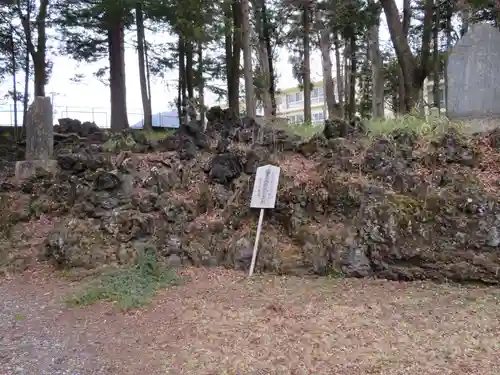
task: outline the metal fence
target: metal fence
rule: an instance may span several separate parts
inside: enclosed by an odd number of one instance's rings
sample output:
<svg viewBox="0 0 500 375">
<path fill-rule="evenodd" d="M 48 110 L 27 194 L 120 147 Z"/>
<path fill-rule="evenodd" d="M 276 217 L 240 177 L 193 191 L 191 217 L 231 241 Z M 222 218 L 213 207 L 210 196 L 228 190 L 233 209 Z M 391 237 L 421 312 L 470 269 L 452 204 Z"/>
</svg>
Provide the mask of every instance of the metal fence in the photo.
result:
<svg viewBox="0 0 500 375">
<path fill-rule="evenodd" d="M 53 115 L 54 123 L 57 123 L 57 119 L 62 118 L 73 118 L 82 121 L 91 121 L 96 123 L 100 127 L 105 128 L 109 128 L 110 124 L 110 109 L 105 108 L 91 107 L 53 106 Z M 15 126 L 14 105 L 12 104 L 6 104 L 4 105 L 0 105 L 0 126 Z M 143 114 L 141 109 L 135 109 L 128 112 L 128 118 L 131 126 L 143 122 Z M 19 103 L 17 110 L 17 121 L 18 125 L 22 125 L 23 121 L 23 108 L 22 103 Z M 162 122 L 161 116 L 159 121 Z"/>
</svg>

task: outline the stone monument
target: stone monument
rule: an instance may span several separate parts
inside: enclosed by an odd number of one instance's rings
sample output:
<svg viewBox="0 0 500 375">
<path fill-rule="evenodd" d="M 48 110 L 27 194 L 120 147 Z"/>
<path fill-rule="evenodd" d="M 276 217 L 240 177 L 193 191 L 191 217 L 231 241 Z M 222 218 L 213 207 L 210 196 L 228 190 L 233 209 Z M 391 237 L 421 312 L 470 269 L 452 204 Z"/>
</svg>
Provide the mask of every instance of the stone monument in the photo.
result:
<svg viewBox="0 0 500 375">
<path fill-rule="evenodd" d="M 15 175 L 18 180 L 29 178 L 37 173 L 37 171 L 42 170 L 46 172 L 53 173 L 57 170 L 57 161 L 53 159 L 53 122 L 52 105 L 49 97 L 36 97 L 33 103 L 31 104 L 27 113 L 26 126 L 26 143 L 25 160 L 16 162 Z"/>
<path fill-rule="evenodd" d="M 457 43 L 452 49 L 448 58 L 447 71 L 448 84 L 447 111 L 449 118 L 462 121 L 471 132 L 487 130 L 500 125 L 500 63 L 500 32 L 493 26 L 483 23 L 471 25 L 470 29 Z"/>
</svg>

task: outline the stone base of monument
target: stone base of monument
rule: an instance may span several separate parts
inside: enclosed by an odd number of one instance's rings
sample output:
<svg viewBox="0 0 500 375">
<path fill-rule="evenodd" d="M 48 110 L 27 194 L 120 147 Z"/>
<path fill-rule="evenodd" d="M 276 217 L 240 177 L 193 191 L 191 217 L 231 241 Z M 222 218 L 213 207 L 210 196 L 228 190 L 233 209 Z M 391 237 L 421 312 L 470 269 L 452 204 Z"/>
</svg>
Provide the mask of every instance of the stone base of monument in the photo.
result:
<svg viewBox="0 0 500 375">
<path fill-rule="evenodd" d="M 21 181 L 32 177 L 38 174 L 55 174 L 58 168 L 57 160 L 31 160 L 29 161 L 18 161 L 15 166 L 15 176 L 16 180 Z"/>
<path fill-rule="evenodd" d="M 462 130 L 467 134 L 470 134 L 478 132 L 485 132 L 490 131 L 499 127 L 500 125 L 500 118 L 468 118 L 467 119 L 463 118 L 458 121 L 461 125 Z"/>
</svg>

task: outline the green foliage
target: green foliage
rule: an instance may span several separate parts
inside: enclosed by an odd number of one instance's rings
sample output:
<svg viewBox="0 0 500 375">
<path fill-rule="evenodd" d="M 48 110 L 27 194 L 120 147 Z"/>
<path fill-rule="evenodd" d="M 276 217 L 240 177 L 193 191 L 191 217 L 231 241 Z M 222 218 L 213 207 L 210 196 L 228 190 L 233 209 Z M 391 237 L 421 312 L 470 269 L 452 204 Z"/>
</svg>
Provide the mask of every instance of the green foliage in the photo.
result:
<svg viewBox="0 0 500 375">
<path fill-rule="evenodd" d="M 9 79 L 14 72 L 17 73 L 25 70 L 26 42 L 26 38 L 21 27 L 14 26 L 20 24 L 19 13 L 26 14 L 25 8 L 27 4 L 27 0 L 19 0 L 19 6 L 0 6 L 0 83 Z M 6 96 L 13 97 L 12 91 Z M 33 26 L 31 32 L 35 34 L 35 29 Z M 14 53 L 15 63 L 13 62 L 12 53 Z M 34 17 L 30 17 L 33 25 Z"/>
<path fill-rule="evenodd" d="M 19 52 L 16 51 L 16 46 L 18 46 L 17 37 L 15 41 L 14 39 L 14 44 L 12 44 L 11 35 L 12 31 L 9 24 L 2 22 L 0 25 L 0 83 L 7 78 L 7 76 L 13 72 L 18 70 L 18 65 L 13 70 L 12 57 L 13 46 L 14 48 L 14 55 L 17 59 L 21 56 Z"/>
<path fill-rule="evenodd" d="M 145 136 L 148 140 L 153 141 L 157 141 L 162 140 L 173 134 L 175 131 L 174 129 L 171 129 L 162 131 L 145 132 Z"/>
<path fill-rule="evenodd" d="M 444 133 L 452 127 L 460 130 L 460 124 L 456 123 L 452 123 L 444 116 L 427 116 L 427 118 L 422 118 L 413 113 L 395 118 L 378 120 L 364 120 L 367 127 L 367 137 L 374 138 L 384 134 L 389 134 L 397 130 L 404 130 L 414 132 L 420 137 L 434 137 Z M 288 125 L 286 130 L 294 134 L 300 135 L 305 140 L 310 139 L 313 135 L 323 132 L 324 125 L 315 125 L 303 123 L 299 124 Z"/>
<path fill-rule="evenodd" d="M 142 5 L 146 30 L 152 33 L 168 32 L 181 39 L 194 50 L 193 71 L 193 84 L 196 88 L 200 81 L 217 80 L 204 85 L 205 91 L 211 91 L 220 97 L 227 96 L 226 88 L 221 88 L 220 81 L 226 78 L 226 64 L 224 51 L 226 44 L 225 26 L 232 25 L 231 12 L 225 14 L 224 9 L 233 2 L 229 0 L 210 1 L 206 0 L 143 0 Z M 50 0 L 50 13 L 46 19 L 48 27 L 48 47 L 57 45 L 63 53 L 80 61 L 93 62 L 106 58 L 108 53 L 107 32 L 110 24 L 122 24 L 126 32 L 132 29 L 137 0 Z M 366 37 L 368 29 L 379 18 L 380 2 L 363 0 L 342 1 L 338 0 L 323 0 L 309 3 L 311 19 L 311 50 L 318 46 L 318 31 L 328 27 L 332 35 L 340 36 L 340 49 L 352 40 L 356 42 L 357 82 L 363 89 L 357 109 L 363 116 L 369 115 L 371 104 L 371 84 L 369 73 L 371 67 L 366 55 Z M 258 9 L 265 6 L 274 58 L 278 47 L 287 46 L 292 55 L 293 74 L 302 82 L 303 65 L 303 24 L 302 19 L 304 2 L 296 0 L 252 0 L 251 25 L 256 26 L 255 18 L 259 13 Z M 14 68 L 11 63 L 9 30 L 11 22 L 20 26 L 20 17 L 26 16 L 29 7 L 32 38 L 36 45 L 36 20 L 39 1 L 19 0 L 15 6 L 0 6 L 0 81 L 10 78 L 11 72 L 23 69 L 26 46 L 26 36 L 22 27 L 15 27 L 14 42 L 17 61 Z M 148 43 L 148 65 L 150 74 L 166 78 L 166 73 L 178 66 L 177 40 Z M 384 67 L 386 90 L 386 102 L 392 103 L 392 111 L 398 111 L 399 67 L 391 43 L 384 54 Z M 422 29 L 423 1 L 411 1 L 412 19 L 408 38 L 411 47 L 418 60 L 421 46 Z M 470 9 L 470 23 L 480 21 L 497 22 L 498 15 L 493 0 L 473 0 L 468 2 Z M 454 42 L 458 36 L 457 30 L 445 30 L 450 27 L 449 16 L 456 16 L 459 7 L 456 2 L 449 0 L 435 3 L 439 10 L 438 28 L 442 39 L 449 33 Z M 260 97 L 264 89 L 258 69 L 254 69 L 256 93 Z M 109 70 L 103 69 L 96 73 L 97 78 L 107 81 Z M 444 44 L 441 39 L 442 71 L 445 59 Z M 52 43 L 54 29 L 59 33 L 57 43 Z M 202 47 L 202 60 L 198 62 L 198 47 Z M 453 27 L 458 29 L 459 23 L 454 21 Z M 47 72 L 51 68 L 48 61 Z"/>
<path fill-rule="evenodd" d="M 288 128 L 293 134 L 296 134 L 300 136 L 305 140 L 309 139 L 316 134 L 321 133 L 323 130 L 324 126 L 322 125 L 317 125 L 311 124 L 304 123 L 300 124 L 297 124 L 289 125 Z"/>
<path fill-rule="evenodd" d="M 131 150 L 136 146 L 136 142 L 132 134 L 133 133 L 116 133 L 111 136 L 103 145 L 103 149 L 107 152 L 116 152 L 124 150 Z"/>
<path fill-rule="evenodd" d="M 366 136 L 370 139 L 383 135 L 388 135 L 398 130 L 401 130 L 415 133 L 420 138 L 435 138 L 448 132 L 452 128 L 459 132 L 463 132 L 463 126 L 457 122 L 450 122 L 446 116 L 430 115 L 423 118 L 414 111 L 407 115 L 394 118 L 372 120 L 368 119 L 362 120 L 367 128 L 367 132 Z M 318 125 L 302 123 L 298 124 L 289 125 L 284 129 L 300 136 L 305 140 L 309 139 L 316 134 L 322 133 L 325 125 Z"/>
<path fill-rule="evenodd" d="M 162 266 L 151 252 L 146 252 L 139 255 L 137 262 L 134 266 L 128 268 L 116 270 L 103 275 L 100 279 L 90 284 L 83 290 L 67 298 L 66 302 L 71 305 L 76 306 L 86 306 L 102 300 L 103 301 L 116 302 L 120 308 L 125 309 L 137 308 L 150 302 L 155 295 L 158 289 L 177 284 L 179 280 L 172 271 Z"/>
<path fill-rule="evenodd" d="M 58 17 L 55 22 L 55 26 L 62 37 L 64 53 L 79 61 L 94 62 L 104 58 L 108 50 L 107 45 L 107 25 L 110 23 L 122 22 L 125 28 L 128 28 L 133 22 L 132 9 L 133 1 L 104 0 L 99 2 L 92 0 L 69 0 L 57 3 Z"/>
<path fill-rule="evenodd" d="M 400 107 L 398 89 L 399 91 L 399 67 L 397 59 L 393 54 L 385 53 L 383 54 L 384 64 L 384 94 L 385 100 L 390 110 L 394 113 L 398 113 Z"/>
<path fill-rule="evenodd" d="M 451 127 L 456 128 L 460 128 L 460 124 L 452 123 L 444 116 L 430 115 L 425 118 L 420 117 L 414 113 L 409 113 L 411 114 L 390 119 L 378 120 L 367 120 L 368 135 L 371 137 L 376 137 L 383 134 L 389 134 L 398 129 L 414 132 L 420 137 L 433 137 L 440 134 L 444 134 Z"/>
<path fill-rule="evenodd" d="M 275 129 L 279 129 L 289 133 L 290 134 L 298 135 L 304 140 L 308 140 L 314 135 L 323 131 L 324 125 L 316 125 L 304 123 L 298 124 L 285 124 L 281 122 L 275 122 L 270 125 L 266 125 Z"/>
</svg>

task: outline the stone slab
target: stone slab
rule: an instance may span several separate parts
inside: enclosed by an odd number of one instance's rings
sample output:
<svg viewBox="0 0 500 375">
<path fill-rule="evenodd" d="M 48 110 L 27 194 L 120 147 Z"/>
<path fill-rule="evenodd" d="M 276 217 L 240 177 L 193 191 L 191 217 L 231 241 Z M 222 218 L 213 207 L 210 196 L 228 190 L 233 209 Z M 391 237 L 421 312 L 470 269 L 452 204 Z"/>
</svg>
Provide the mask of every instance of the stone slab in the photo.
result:
<svg viewBox="0 0 500 375">
<path fill-rule="evenodd" d="M 485 116 L 479 117 L 481 116 L 476 116 L 468 118 L 462 117 L 458 120 L 459 124 L 464 133 L 469 134 L 484 132 L 490 131 L 499 127 L 500 127 L 500 116 L 491 117 Z"/>
<path fill-rule="evenodd" d="M 50 160 L 53 156 L 53 120 L 52 105 L 49 97 L 36 97 L 30 106 L 27 114 L 26 129 L 26 151 L 25 160 Z"/>
<path fill-rule="evenodd" d="M 17 181 L 21 181 L 30 178 L 34 176 L 40 171 L 46 173 L 55 174 L 58 169 L 58 165 L 56 160 L 31 160 L 27 161 L 17 161 L 15 168 L 15 177 Z"/>
<path fill-rule="evenodd" d="M 448 84 L 447 111 L 448 117 L 455 119 L 495 118 L 500 116 L 500 63 L 500 33 L 494 26 L 484 23 L 472 24 L 469 30 L 456 44 L 452 49 L 448 58 L 447 69 Z"/>
</svg>

